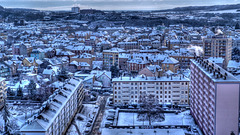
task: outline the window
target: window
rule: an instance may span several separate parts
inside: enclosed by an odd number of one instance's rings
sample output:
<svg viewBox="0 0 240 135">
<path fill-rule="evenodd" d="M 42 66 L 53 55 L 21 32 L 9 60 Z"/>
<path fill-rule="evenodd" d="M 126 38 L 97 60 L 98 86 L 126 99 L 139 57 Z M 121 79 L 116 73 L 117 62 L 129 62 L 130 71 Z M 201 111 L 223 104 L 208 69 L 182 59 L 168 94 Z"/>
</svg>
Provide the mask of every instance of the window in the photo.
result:
<svg viewBox="0 0 240 135">
<path fill-rule="evenodd" d="M 171 94 L 171 91 L 169 91 L 169 94 Z"/>
<path fill-rule="evenodd" d="M 165 91 L 165 94 L 167 94 L 167 91 Z"/>
<path fill-rule="evenodd" d="M 168 97 L 171 98 L 171 96 Z"/>
<path fill-rule="evenodd" d="M 167 98 L 167 96 L 164 97 Z"/>
<path fill-rule="evenodd" d="M 170 85 L 171 85 L 170 81 L 169 84 Z"/>
<path fill-rule="evenodd" d="M 160 95 L 160 98 L 162 98 L 162 95 Z"/>
<path fill-rule="evenodd" d="M 134 84 L 137 85 L 137 83 Z"/>
<path fill-rule="evenodd" d="M 159 89 L 159 87 L 156 87 L 156 89 Z"/>
<path fill-rule="evenodd" d="M 171 89 L 171 87 L 168 88 Z"/>
<path fill-rule="evenodd" d="M 185 84 L 188 85 L 187 81 Z"/>
<path fill-rule="evenodd" d="M 158 91 L 155 92 L 158 94 Z"/>
</svg>

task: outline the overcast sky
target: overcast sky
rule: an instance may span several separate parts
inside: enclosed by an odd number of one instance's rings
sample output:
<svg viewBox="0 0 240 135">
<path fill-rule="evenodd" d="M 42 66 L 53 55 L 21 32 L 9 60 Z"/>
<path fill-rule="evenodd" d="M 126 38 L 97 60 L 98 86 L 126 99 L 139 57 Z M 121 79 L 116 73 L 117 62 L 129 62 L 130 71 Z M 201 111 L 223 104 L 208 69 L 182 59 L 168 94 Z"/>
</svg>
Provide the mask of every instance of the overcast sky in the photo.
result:
<svg viewBox="0 0 240 135">
<path fill-rule="evenodd" d="M 191 6 L 200 6 L 227 4 L 238 4 L 240 0 L 0 0 L 0 4 L 4 7 L 11 8 L 30 8 L 44 10 L 70 10 L 72 6 L 80 6 L 80 8 L 91 8 L 103 10 L 156 10 L 167 9 L 176 7 Z"/>
</svg>

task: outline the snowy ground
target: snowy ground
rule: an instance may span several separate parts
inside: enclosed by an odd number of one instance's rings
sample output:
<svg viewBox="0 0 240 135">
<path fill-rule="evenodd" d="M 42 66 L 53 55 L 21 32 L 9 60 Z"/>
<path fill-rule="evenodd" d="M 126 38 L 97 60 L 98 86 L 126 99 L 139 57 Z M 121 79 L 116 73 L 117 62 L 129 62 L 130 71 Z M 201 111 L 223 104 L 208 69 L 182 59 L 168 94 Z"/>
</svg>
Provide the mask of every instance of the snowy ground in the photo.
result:
<svg viewBox="0 0 240 135">
<path fill-rule="evenodd" d="M 102 131 L 102 135 L 132 135 L 130 134 L 135 135 L 185 135 L 184 130 L 182 129 L 130 129 L 132 130 L 128 129 L 112 129 L 104 128 Z M 154 132 L 155 131 L 157 132 Z"/>
<path fill-rule="evenodd" d="M 79 130 L 80 130 L 81 134 L 84 134 L 85 129 L 87 128 L 86 125 L 87 124 L 89 119 L 92 118 L 93 118 L 94 114 L 94 112 L 95 112 L 99 109 L 95 108 L 97 106 L 93 104 L 84 104 L 84 106 L 80 114 L 79 112 L 75 117 L 74 119 Z M 69 129 L 67 133 L 67 135 L 74 135 L 78 134 L 76 127 L 72 124 Z M 83 120 L 78 120 L 77 117 L 79 116 L 83 118 Z"/>
<path fill-rule="evenodd" d="M 183 112 L 178 114 L 172 113 L 165 113 L 165 120 L 161 122 L 152 122 L 152 125 L 194 125 L 194 121 L 192 117 L 189 114 L 189 110 Z M 130 126 L 134 124 L 135 125 L 148 125 L 149 122 L 147 121 L 138 121 L 137 118 L 137 113 L 120 112 L 119 114 L 118 123 L 117 125 L 120 126 Z"/>
</svg>

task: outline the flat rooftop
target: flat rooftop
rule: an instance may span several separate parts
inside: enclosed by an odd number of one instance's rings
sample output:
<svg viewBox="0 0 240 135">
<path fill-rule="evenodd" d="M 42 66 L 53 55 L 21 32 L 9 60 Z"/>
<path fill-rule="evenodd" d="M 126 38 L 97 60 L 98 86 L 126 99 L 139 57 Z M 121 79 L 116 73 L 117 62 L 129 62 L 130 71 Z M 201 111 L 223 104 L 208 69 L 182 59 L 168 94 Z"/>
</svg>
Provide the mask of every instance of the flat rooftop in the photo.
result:
<svg viewBox="0 0 240 135">
<path fill-rule="evenodd" d="M 197 57 L 199 58 L 191 59 L 191 62 L 195 65 L 202 71 L 210 78 L 215 82 L 233 82 L 240 83 L 240 80 L 239 80 L 230 73 L 215 63 L 208 59 L 209 60 L 201 58 Z"/>
</svg>

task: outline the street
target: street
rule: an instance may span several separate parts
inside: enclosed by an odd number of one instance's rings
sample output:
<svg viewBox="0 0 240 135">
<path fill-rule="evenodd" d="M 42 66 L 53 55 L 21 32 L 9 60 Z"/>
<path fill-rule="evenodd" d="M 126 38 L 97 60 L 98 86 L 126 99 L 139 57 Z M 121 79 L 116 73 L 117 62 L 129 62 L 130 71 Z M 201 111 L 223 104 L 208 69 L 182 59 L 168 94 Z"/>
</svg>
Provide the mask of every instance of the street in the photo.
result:
<svg viewBox="0 0 240 135">
<path fill-rule="evenodd" d="M 101 124 L 103 117 L 105 109 L 106 102 L 108 97 L 106 96 L 103 96 L 99 98 L 101 99 L 97 102 L 97 106 L 98 104 L 100 108 L 99 113 L 99 115 L 98 115 L 96 120 L 93 126 L 93 131 L 92 129 L 91 135 L 101 135 L 101 131 L 100 133 L 99 130 L 101 126 Z"/>
</svg>

